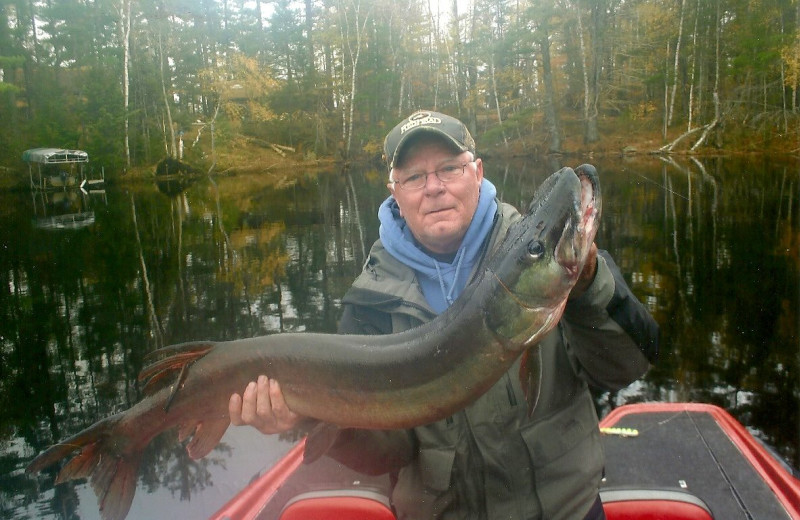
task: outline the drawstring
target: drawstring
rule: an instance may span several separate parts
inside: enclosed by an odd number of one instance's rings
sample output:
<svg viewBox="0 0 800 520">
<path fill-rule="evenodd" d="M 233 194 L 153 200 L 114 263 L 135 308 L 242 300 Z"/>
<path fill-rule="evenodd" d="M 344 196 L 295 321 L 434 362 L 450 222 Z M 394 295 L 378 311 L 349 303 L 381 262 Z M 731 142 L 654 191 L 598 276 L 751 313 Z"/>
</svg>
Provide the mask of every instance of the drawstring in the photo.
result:
<svg viewBox="0 0 800 520">
<path fill-rule="evenodd" d="M 454 300 L 453 297 L 453 293 L 456 287 L 458 276 L 464 256 L 465 249 L 461 248 L 458 252 L 455 273 L 454 271 L 453 281 L 448 292 L 446 289 L 445 284 L 437 259 L 433 259 L 434 266 L 435 266 L 442 294 L 448 306 L 452 305 Z"/>
</svg>

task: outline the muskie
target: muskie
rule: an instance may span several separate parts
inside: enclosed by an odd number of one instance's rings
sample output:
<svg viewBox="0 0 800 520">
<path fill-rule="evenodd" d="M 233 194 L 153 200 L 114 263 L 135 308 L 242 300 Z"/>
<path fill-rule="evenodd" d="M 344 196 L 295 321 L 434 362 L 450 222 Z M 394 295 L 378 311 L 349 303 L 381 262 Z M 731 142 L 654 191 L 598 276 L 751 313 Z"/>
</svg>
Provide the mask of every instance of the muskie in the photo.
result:
<svg viewBox="0 0 800 520">
<path fill-rule="evenodd" d="M 478 398 L 502 376 L 522 353 L 529 349 L 529 362 L 538 363 L 539 351 L 533 347 L 559 322 L 569 293 L 582 269 L 597 230 L 601 204 L 597 172 L 592 166 L 582 165 L 575 171 L 566 167 L 550 176 L 538 189 L 524 217 L 513 224 L 495 252 L 453 305 L 431 322 L 405 332 L 373 336 L 308 333 L 286 333 L 225 342 L 195 342 L 166 347 L 151 354 L 157 360 L 143 370 L 139 377 L 147 382 L 142 400 L 128 410 L 107 418 L 44 451 L 31 462 L 26 471 L 35 473 L 67 456 L 74 455 L 62 468 L 55 483 L 90 477 L 104 519 L 124 519 L 135 493 L 138 468 L 142 451 L 156 435 L 177 426 L 180 441 L 191 438 L 186 447 L 191 458 L 202 458 L 216 446 L 229 425 L 228 402 L 231 393 L 240 392 L 261 373 L 278 380 L 291 411 L 321 421 L 320 425 L 374 429 L 410 428 L 448 417 Z M 530 379 L 529 403 L 532 407 L 538 395 L 538 375 Z M 170 385 L 165 379 L 177 375 Z"/>
</svg>

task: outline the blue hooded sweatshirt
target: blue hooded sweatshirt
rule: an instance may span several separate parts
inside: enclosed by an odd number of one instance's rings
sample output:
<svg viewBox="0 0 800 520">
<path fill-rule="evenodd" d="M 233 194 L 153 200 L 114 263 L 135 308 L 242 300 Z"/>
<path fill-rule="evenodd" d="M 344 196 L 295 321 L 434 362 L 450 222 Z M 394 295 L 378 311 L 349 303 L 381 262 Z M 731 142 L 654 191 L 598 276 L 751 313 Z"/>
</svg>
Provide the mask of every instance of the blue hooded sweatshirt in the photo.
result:
<svg viewBox="0 0 800 520">
<path fill-rule="evenodd" d="M 496 189 L 492 183 L 484 178 L 481 185 L 477 209 L 463 240 L 451 263 L 438 260 L 422 249 L 413 236 L 404 218 L 401 217 L 398 205 L 393 196 L 389 196 L 381 205 L 378 212 L 380 224 L 380 238 L 385 249 L 397 259 L 410 267 L 415 271 L 423 293 L 431 308 L 437 313 L 441 313 L 454 302 L 464 288 L 480 254 L 484 241 L 492 227 L 497 210 Z"/>
</svg>

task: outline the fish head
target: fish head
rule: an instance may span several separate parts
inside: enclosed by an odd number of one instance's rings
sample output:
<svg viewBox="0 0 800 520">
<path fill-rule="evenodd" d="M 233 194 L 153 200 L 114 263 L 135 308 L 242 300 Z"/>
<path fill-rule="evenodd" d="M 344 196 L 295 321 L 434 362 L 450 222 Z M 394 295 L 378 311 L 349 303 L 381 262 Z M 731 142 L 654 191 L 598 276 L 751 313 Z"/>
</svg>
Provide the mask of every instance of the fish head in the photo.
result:
<svg viewBox="0 0 800 520">
<path fill-rule="evenodd" d="M 553 174 L 537 189 L 525 215 L 511 226 L 505 238 L 487 265 L 497 283 L 492 304 L 487 307 L 487 325 L 514 350 L 523 350 L 535 343 L 555 326 L 561 316 L 568 297 L 585 264 L 598 228 L 601 205 L 598 174 L 593 166 L 583 165 L 576 169 L 564 168 Z"/>
</svg>

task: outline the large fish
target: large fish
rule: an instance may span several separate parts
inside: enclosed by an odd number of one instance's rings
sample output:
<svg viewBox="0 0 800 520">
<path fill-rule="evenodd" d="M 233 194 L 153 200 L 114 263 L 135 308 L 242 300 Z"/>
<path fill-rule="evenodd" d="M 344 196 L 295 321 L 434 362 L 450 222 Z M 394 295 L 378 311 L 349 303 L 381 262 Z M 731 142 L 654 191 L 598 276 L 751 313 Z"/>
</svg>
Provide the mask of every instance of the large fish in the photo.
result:
<svg viewBox="0 0 800 520">
<path fill-rule="evenodd" d="M 550 176 L 538 189 L 525 215 L 511 226 L 500 246 L 453 305 L 431 322 L 405 332 L 380 336 L 288 333 L 224 342 L 185 343 L 155 351 L 156 361 L 142 371 L 139 378 L 148 380 L 143 399 L 130 409 L 100 421 L 41 453 L 28 465 L 27 472 L 36 472 L 68 456 L 74 456 L 60 471 L 55 483 L 90 477 L 104 519 L 123 519 L 127 514 L 134 496 L 141 453 L 155 436 L 177 426 L 180 440 L 191 438 L 186 448 L 193 458 L 203 457 L 215 447 L 229 425 L 228 398 L 262 373 L 279 381 L 288 406 L 296 413 L 319 420 L 325 425 L 374 429 L 408 428 L 446 418 L 478 398 L 527 350 L 528 364 L 535 366 L 539 359 L 536 343 L 558 323 L 569 295 L 583 266 L 597 229 L 601 203 L 597 174 L 594 168 L 585 164 L 574 171 L 566 167 Z M 538 372 L 533 369 L 528 402 L 534 403 L 538 395 Z M 168 385 L 167 376 L 179 375 Z"/>
</svg>

